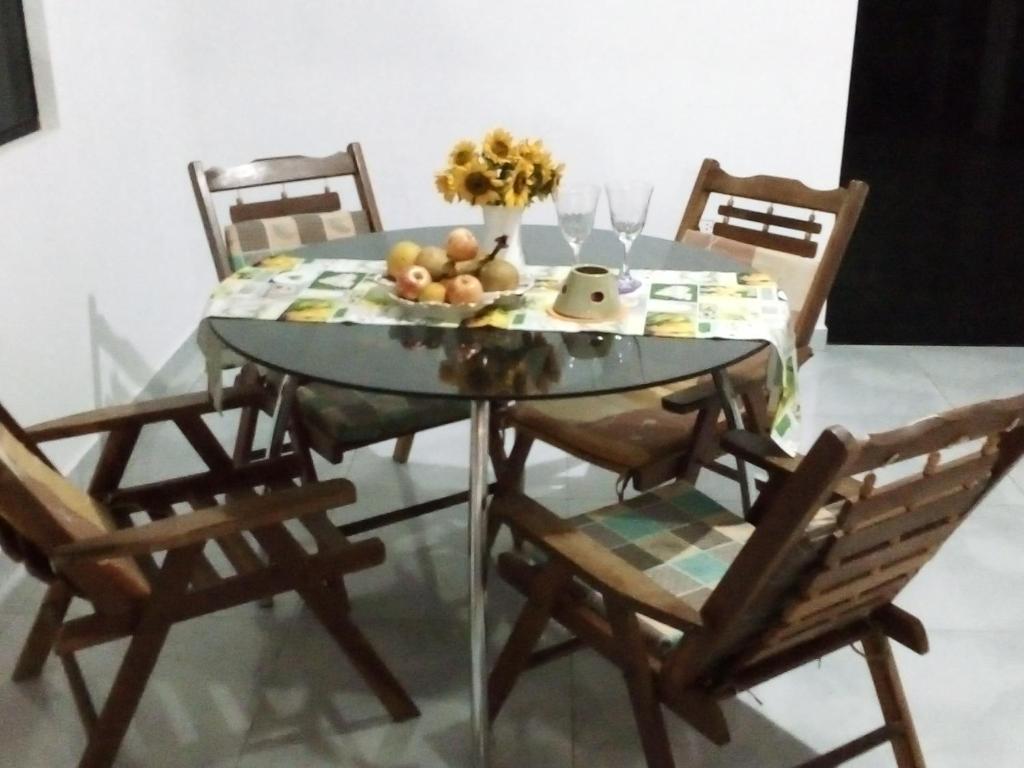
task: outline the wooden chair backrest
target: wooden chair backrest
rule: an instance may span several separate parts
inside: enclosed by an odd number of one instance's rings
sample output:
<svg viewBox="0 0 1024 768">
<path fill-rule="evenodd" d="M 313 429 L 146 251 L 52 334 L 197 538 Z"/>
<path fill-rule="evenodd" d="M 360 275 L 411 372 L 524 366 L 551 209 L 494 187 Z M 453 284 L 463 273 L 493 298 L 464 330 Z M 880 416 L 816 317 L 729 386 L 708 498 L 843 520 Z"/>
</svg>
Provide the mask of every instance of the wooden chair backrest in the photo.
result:
<svg viewBox="0 0 1024 768">
<path fill-rule="evenodd" d="M 4 518 L 0 515 L 0 549 L 13 560 L 24 564 L 29 573 L 41 580 L 48 582 L 52 580 L 54 575 L 47 557 L 34 545 L 19 534 Z M 31 451 L 37 458 L 48 466 L 53 467 L 47 457 L 43 454 L 14 417 L 13 417 L 0 402 L 0 428 L 4 428 L 17 440 Z"/>
<path fill-rule="evenodd" d="M 1016 397 L 982 403 L 933 416 L 903 428 L 856 440 L 838 426 L 825 431 L 791 477 L 761 493 L 764 503 L 758 527 L 704 607 L 703 617 L 714 630 L 688 650 L 685 639 L 679 650 L 705 674 L 713 667 L 731 674 L 866 619 L 893 600 L 1024 452 L 1024 394 Z M 841 483 L 864 473 L 858 496 L 829 507 L 836 514 L 835 525 L 813 542 L 807 528 Z M 896 464 L 904 472 L 880 485 L 877 470 Z"/>
<path fill-rule="evenodd" d="M 0 515 L 5 541 L 15 541 L 23 558 L 30 562 L 47 563 L 54 550 L 61 545 L 112 531 L 115 527 L 107 509 L 68 481 L 4 425 L 0 423 Z M 102 562 L 84 562 L 64 574 L 80 593 L 99 606 L 120 607 L 149 594 L 149 583 L 133 559 L 113 558 Z"/>
<path fill-rule="evenodd" d="M 213 194 L 274 185 L 348 177 L 352 178 L 360 201 L 361 211 L 352 211 L 357 231 L 379 232 L 383 229 L 361 147 L 358 143 L 351 143 L 344 151 L 320 158 L 295 155 L 258 159 L 246 164 L 225 168 L 205 168 L 198 160 L 190 163 L 188 171 L 218 278 L 223 279 L 231 274 L 232 270 L 223 228 L 219 223 Z M 245 203 L 240 198 L 229 210 L 232 223 L 304 213 L 319 213 L 339 210 L 342 203 L 337 192 L 326 190 L 322 193 Z"/>
<path fill-rule="evenodd" d="M 718 160 L 704 159 L 683 214 L 676 237 L 680 241 L 688 230 L 699 230 L 712 194 L 724 195 L 729 199 L 711 214 L 722 218 L 711 226 L 713 234 L 759 247 L 780 251 L 804 258 L 815 258 L 820 245 L 813 237 L 822 233 L 823 227 L 817 216 L 822 213 L 833 214 L 835 219 L 803 304 L 795 320 L 795 333 L 798 349 L 809 346 L 815 325 L 834 282 L 867 196 L 868 186 L 864 181 L 852 180 L 848 186 L 827 190 L 815 190 L 794 179 L 765 175 L 746 177 L 733 176 L 722 170 Z M 807 219 L 774 213 L 774 206 L 786 206 L 809 211 Z M 758 210 L 732 198 L 768 204 L 766 210 Z M 755 226 L 736 225 L 733 220 L 749 222 Z"/>
</svg>

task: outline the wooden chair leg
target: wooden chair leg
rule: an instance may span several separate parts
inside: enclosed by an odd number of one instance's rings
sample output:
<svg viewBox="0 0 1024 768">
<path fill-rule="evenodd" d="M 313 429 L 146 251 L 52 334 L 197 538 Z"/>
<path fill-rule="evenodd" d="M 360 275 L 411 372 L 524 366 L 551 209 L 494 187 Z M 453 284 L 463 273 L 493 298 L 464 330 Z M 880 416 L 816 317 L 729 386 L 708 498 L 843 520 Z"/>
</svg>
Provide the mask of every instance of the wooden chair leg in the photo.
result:
<svg viewBox="0 0 1024 768">
<path fill-rule="evenodd" d="M 169 633 L 171 623 L 167 618 L 171 606 L 178 602 L 187 590 L 197 559 L 202 556 L 203 545 L 199 543 L 168 553 L 157 577 L 153 583 L 153 593 L 146 605 L 103 707 L 90 732 L 87 747 L 79 763 L 79 768 L 107 768 L 112 765 Z"/>
<path fill-rule="evenodd" d="M 758 387 L 751 391 L 742 392 L 741 398 L 744 408 L 744 413 L 747 429 L 760 434 L 770 433 L 771 421 L 768 411 L 768 392 L 762 387 Z"/>
<path fill-rule="evenodd" d="M 338 604 L 332 601 L 329 593 L 322 589 L 300 589 L 299 594 L 343 650 L 359 674 L 378 697 L 394 721 L 399 722 L 417 717 L 420 713 L 415 704 L 362 632 L 346 613 L 341 610 Z"/>
<path fill-rule="evenodd" d="M 335 594 L 322 584 L 295 588 L 297 592 L 325 628 L 332 636 L 346 654 L 359 674 L 379 698 L 394 721 L 402 721 L 418 716 L 419 710 L 397 679 L 376 652 L 370 643 L 342 607 Z M 294 563 L 304 556 L 305 552 L 295 539 L 282 527 L 268 527 L 254 531 L 255 536 L 272 561 Z"/>
<path fill-rule="evenodd" d="M 536 646 L 551 616 L 553 604 L 561 590 L 570 577 L 570 571 L 560 562 L 551 562 L 534 578 L 528 598 L 490 674 L 488 697 L 491 721 L 497 717 L 518 678 L 528 667 L 532 652 Z"/>
<path fill-rule="evenodd" d="M 721 414 L 721 405 L 717 402 L 702 407 L 699 411 L 696 418 L 690 447 L 680 463 L 678 477 L 690 483 L 696 483 L 704 462 L 713 460 L 717 433 L 717 424 Z"/>
<path fill-rule="evenodd" d="M 622 655 L 623 671 L 648 768 L 675 768 L 660 701 L 657 694 L 656 682 L 648 660 L 647 651 L 635 613 L 621 601 L 606 595 L 605 602 L 608 618 Z"/>
<path fill-rule="evenodd" d="M 129 647 L 101 713 L 91 731 L 87 747 L 79 763 L 79 768 L 107 768 L 112 765 L 154 668 L 169 631 L 170 624 L 134 636 Z"/>
<path fill-rule="evenodd" d="M 63 581 L 55 580 L 48 587 L 11 677 L 16 683 L 38 677 L 52 649 L 55 638 L 70 604 L 72 597 L 71 591 Z"/>
<path fill-rule="evenodd" d="M 891 739 L 892 748 L 899 768 L 925 768 L 925 762 L 888 638 L 880 633 L 875 633 L 866 637 L 863 642 L 865 655 L 886 724 L 892 727 L 895 732 Z"/>
<path fill-rule="evenodd" d="M 240 411 L 239 424 L 234 446 L 232 458 L 234 466 L 242 466 L 248 463 L 252 452 L 260 410 L 257 406 L 245 406 Z"/>
<path fill-rule="evenodd" d="M 90 694 L 80 667 L 73 652 L 68 652 L 59 656 L 70 686 L 75 705 L 86 732 L 87 736 L 91 733 L 97 721 L 98 717 L 92 698 Z"/>
<path fill-rule="evenodd" d="M 513 492 L 519 493 L 523 492 L 525 485 L 525 465 L 531 448 L 534 442 L 534 437 L 517 430 L 512 449 L 509 454 L 505 469 L 505 477 L 500 484 Z"/>
<path fill-rule="evenodd" d="M 394 462 L 400 464 L 404 464 L 408 462 L 409 457 L 414 439 L 414 435 L 405 435 L 396 439 L 392 457 Z"/>
</svg>

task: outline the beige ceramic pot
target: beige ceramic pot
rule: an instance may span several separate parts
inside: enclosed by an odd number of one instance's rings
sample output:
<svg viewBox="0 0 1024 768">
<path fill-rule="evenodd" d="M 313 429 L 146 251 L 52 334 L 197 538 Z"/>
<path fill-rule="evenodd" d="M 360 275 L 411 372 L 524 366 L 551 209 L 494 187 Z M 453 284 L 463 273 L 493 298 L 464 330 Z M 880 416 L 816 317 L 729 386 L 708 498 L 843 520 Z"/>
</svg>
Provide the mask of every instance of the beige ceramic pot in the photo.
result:
<svg viewBox="0 0 1024 768">
<path fill-rule="evenodd" d="M 567 317 L 586 320 L 607 320 L 618 316 L 621 308 L 615 275 L 607 268 L 595 265 L 579 265 L 572 269 L 563 284 L 553 306 L 554 312 Z"/>
</svg>

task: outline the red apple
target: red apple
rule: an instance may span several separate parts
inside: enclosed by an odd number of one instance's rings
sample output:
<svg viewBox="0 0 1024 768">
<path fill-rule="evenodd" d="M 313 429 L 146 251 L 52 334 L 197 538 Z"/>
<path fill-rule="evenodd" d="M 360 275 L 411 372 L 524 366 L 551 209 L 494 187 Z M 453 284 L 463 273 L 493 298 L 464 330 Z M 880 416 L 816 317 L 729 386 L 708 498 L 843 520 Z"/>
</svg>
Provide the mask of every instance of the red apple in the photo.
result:
<svg viewBox="0 0 1024 768">
<path fill-rule="evenodd" d="M 483 287 L 479 280 L 474 275 L 459 275 L 451 280 L 448 286 L 446 297 L 449 303 L 456 305 L 476 304 L 482 299 Z"/>
<path fill-rule="evenodd" d="M 479 249 L 476 237 L 470 230 L 461 227 L 451 230 L 446 241 L 446 253 L 452 261 L 458 262 L 471 260 L 477 256 Z"/>
<path fill-rule="evenodd" d="M 425 267 L 419 266 L 411 266 L 399 274 L 397 279 L 396 290 L 398 296 L 410 300 L 417 300 L 422 290 L 433 281 L 429 272 Z"/>
</svg>

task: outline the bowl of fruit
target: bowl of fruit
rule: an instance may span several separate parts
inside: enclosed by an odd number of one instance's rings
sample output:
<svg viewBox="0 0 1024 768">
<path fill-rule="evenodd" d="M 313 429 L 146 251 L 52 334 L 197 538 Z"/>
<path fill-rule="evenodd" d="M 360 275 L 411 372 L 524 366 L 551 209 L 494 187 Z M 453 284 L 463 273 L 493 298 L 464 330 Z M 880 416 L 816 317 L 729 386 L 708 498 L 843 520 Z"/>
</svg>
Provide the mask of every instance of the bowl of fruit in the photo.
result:
<svg viewBox="0 0 1024 768">
<path fill-rule="evenodd" d="M 532 284 L 514 265 L 500 257 L 500 253 L 506 246 L 506 237 L 498 237 L 491 253 L 482 255 L 476 238 L 470 230 L 458 227 L 449 233 L 444 246 L 422 246 L 411 241 L 401 241 L 393 246 L 387 258 L 387 272 L 377 280 L 393 303 L 405 307 L 411 316 L 429 319 L 458 320 L 469 318 L 494 305 L 510 306 L 519 301 Z"/>
</svg>

